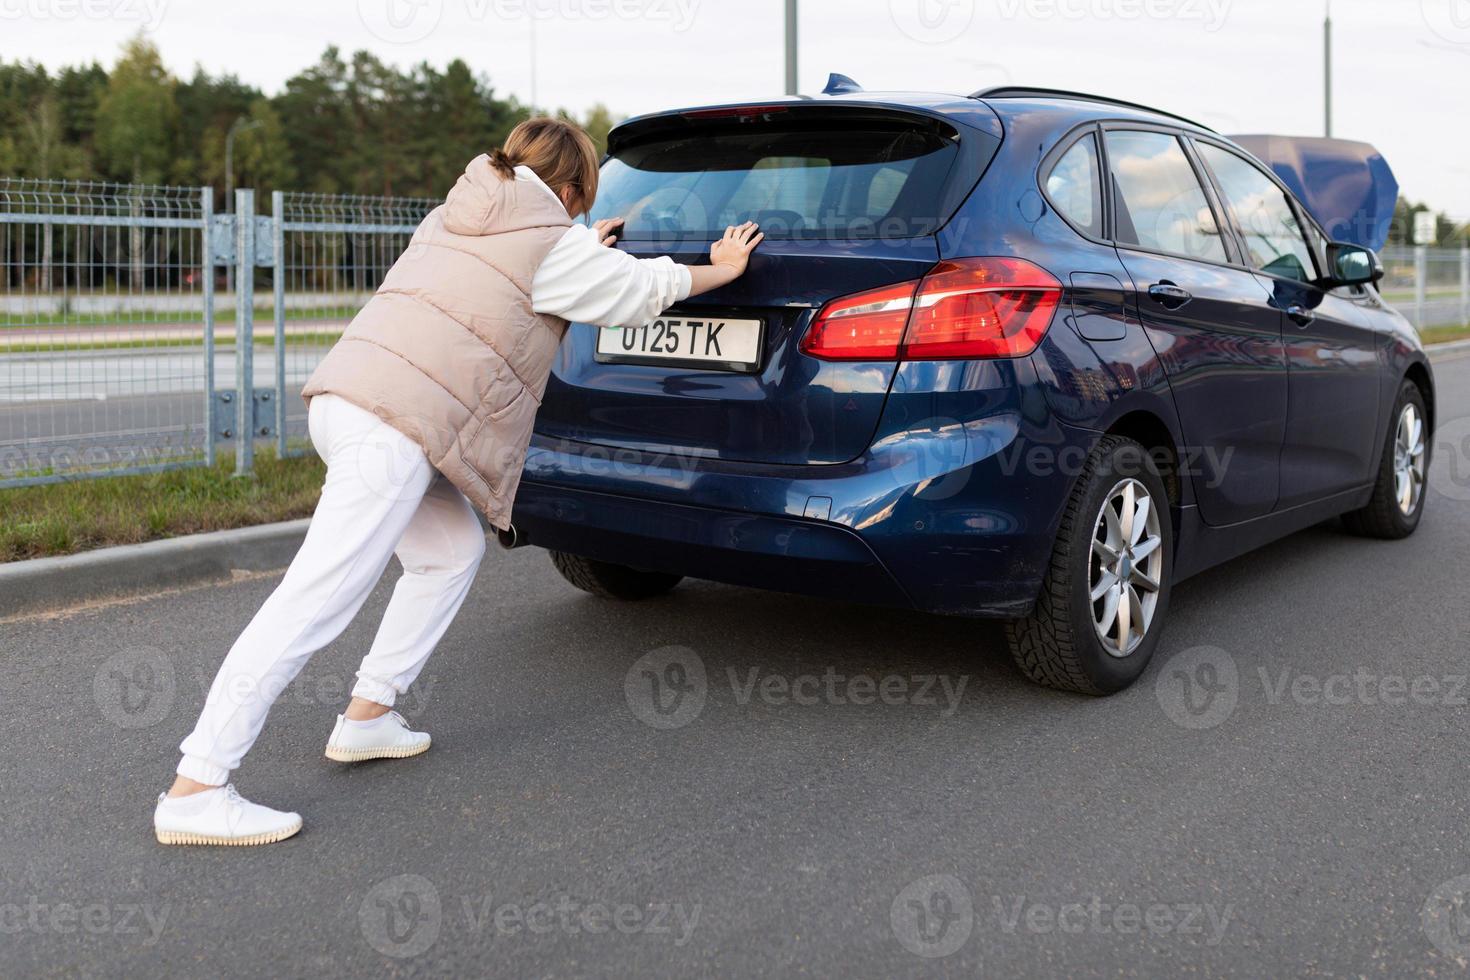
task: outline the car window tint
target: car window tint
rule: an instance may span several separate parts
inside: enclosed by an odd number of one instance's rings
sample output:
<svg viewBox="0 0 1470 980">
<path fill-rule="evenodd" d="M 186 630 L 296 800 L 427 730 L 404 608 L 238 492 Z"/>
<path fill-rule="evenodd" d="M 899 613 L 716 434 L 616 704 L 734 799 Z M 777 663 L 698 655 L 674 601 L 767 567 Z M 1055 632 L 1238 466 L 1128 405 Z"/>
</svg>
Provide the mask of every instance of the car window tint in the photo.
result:
<svg viewBox="0 0 1470 980">
<path fill-rule="evenodd" d="M 1108 131 L 1105 138 L 1114 185 L 1116 208 L 1116 239 L 1122 243 L 1207 261 L 1224 262 L 1227 256 L 1218 225 L 1197 177 L 1177 138 L 1163 133 L 1136 131 Z"/>
<path fill-rule="evenodd" d="M 1244 239 L 1249 263 L 1255 268 L 1283 278 L 1310 281 L 1316 277 L 1314 261 L 1302 228 L 1284 192 L 1258 168 L 1234 153 L 1210 144 L 1197 143 L 1200 155 L 1215 176 L 1233 220 Z"/>
<path fill-rule="evenodd" d="M 1102 237 L 1101 179 L 1095 138 L 1089 134 L 1081 139 L 1062 155 L 1046 179 L 1046 190 L 1055 207 L 1079 229 L 1095 237 Z"/>
</svg>

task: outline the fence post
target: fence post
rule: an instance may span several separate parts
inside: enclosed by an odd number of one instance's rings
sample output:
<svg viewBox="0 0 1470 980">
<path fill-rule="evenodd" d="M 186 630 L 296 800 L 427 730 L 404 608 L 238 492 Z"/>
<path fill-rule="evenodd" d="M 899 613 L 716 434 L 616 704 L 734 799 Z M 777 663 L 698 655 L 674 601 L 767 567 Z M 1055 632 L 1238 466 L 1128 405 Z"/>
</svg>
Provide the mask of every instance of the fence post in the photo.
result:
<svg viewBox="0 0 1470 980">
<path fill-rule="evenodd" d="M 1425 313 L 1427 286 L 1427 246 L 1416 245 L 1414 249 L 1414 267 L 1415 273 L 1414 292 L 1415 298 L 1414 305 L 1415 311 L 1414 326 L 1421 331 L 1425 328 Z"/>
<path fill-rule="evenodd" d="M 206 463 L 211 469 L 216 465 L 217 435 L 214 423 L 215 377 L 215 266 L 213 217 L 213 188 L 201 188 L 202 252 L 202 276 L 204 371 L 204 414 L 206 433 Z"/>
<path fill-rule="evenodd" d="M 1460 266 L 1461 326 L 1470 326 L 1470 243 L 1462 244 L 1460 251 Z"/>
<path fill-rule="evenodd" d="M 284 193 L 278 190 L 272 192 L 272 214 L 273 283 L 276 395 L 275 404 L 278 458 L 285 459 L 288 451 L 287 441 L 285 328 L 286 322 L 285 293 L 287 276 L 284 225 Z"/>
<path fill-rule="evenodd" d="M 236 429 L 236 478 L 253 478 L 254 443 L 253 328 L 254 299 L 253 290 L 256 250 L 255 202 L 253 189 L 237 189 L 235 205 L 236 262 L 236 303 L 235 348 L 237 422 Z"/>
</svg>

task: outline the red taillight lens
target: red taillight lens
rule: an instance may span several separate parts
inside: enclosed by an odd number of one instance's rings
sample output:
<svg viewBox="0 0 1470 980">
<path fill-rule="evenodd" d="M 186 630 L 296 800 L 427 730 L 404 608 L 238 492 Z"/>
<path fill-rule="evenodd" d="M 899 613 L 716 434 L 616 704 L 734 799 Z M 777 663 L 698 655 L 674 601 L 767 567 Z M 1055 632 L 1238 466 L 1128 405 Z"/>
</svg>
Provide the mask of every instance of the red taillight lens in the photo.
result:
<svg viewBox="0 0 1470 980">
<path fill-rule="evenodd" d="M 801 350 L 815 357 L 834 360 L 937 359 L 975 359 L 1023 356 L 1033 351 L 1045 335 L 1060 302 L 1062 285 L 1046 271 L 1022 258 L 996 257 L 944 260 L 920 282 L 888 287 L 838 299 L 825 306 L 801 343 Z"/>
<path fill-rule="evenodd" d="M 898 357 L 919 281 L 912 281 L 855 294 L 832 301 L 824 307 L 800 343 L 800 350 L 814 357 L 832 360 L 890 360 Z"/>
</svg>

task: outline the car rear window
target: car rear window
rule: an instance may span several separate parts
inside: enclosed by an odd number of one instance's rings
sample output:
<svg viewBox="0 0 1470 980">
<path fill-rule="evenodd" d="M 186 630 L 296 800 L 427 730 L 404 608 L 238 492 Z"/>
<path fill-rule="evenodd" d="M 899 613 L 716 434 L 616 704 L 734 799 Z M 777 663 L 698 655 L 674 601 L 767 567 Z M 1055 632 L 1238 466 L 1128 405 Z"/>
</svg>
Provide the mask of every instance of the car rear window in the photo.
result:
<svg viewBox="0 0 1470 980">
<path fill-rule="evenodd" d="M 624 217 L 624 240 L 649 241 L 713 238 L 727 226 L 754 219 L 770 239 L 849 239 L 915 237 L 933 233 L 945 220 L 946 185 L 958 156 L 958 141 L 937 131 L 866 119 L 857 127 L 809 122 L 799 127 L 766 125 L 648 140 L 617 149 L 603 165 L 599 194 L 592 218 Z"/>
</svg>

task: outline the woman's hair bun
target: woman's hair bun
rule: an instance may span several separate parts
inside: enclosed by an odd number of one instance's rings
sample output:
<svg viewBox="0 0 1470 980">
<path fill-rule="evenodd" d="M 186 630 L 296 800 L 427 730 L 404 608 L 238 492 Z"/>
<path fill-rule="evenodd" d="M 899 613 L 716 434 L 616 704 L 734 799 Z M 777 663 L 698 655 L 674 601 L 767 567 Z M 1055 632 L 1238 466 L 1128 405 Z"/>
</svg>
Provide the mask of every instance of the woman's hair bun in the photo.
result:
<svg viewBox="0 0 1470 980">
<path fill-rule="evenodd" d="M 505 177 L 513 177 L 515 164 L 507 153 L 501 148 L 493 148 L 488 154 L 491 165 Z"/>
</svg>

